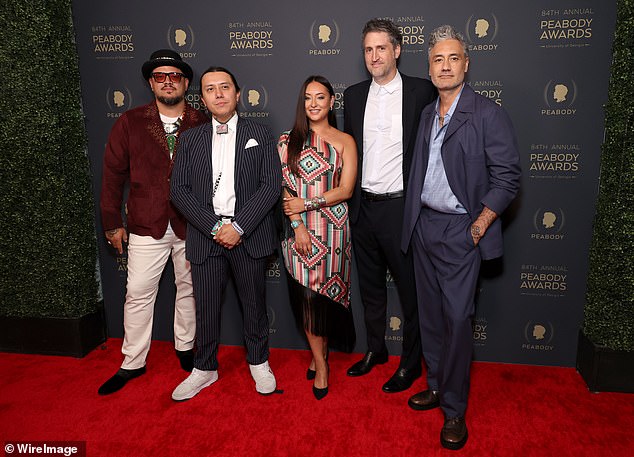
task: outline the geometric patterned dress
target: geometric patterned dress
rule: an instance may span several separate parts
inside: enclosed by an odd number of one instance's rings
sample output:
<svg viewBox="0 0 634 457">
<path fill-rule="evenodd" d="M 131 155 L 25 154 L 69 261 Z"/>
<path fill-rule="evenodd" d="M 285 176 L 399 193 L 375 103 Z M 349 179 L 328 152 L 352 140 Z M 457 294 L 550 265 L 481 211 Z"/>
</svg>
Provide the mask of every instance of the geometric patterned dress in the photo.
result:
<svg viewBox="0 0 634 457">
<path fill-rule="evenodd" d="M 351 351 L 354 344 L 354 328 L 350 306 L 351 247 L 347 203 L 342 202 L 338 204 L 300 213 L 311 240 L 312 252 L 305 256 L 295 251 L 295 240 L 293 234 L 281 242 L 284 261 L 289 277 L 289 289 L 292 304 L 298 323 L 305 329 L 316 335 L 328 337 L 329 345 L 341 350 Z M 284 132 L 279 139 L 278 148 L 282 165 L 282 186 L 288 189 L 290 194 L 306 199 L 321 196 L 330 189 L 338 186 L 343 163 L 341 154 L 332 146 L 310 130 L 298 161 L 298 176 L 292 173 L 288 163 L 287 151 L 289 132 Z"/>
</svg>

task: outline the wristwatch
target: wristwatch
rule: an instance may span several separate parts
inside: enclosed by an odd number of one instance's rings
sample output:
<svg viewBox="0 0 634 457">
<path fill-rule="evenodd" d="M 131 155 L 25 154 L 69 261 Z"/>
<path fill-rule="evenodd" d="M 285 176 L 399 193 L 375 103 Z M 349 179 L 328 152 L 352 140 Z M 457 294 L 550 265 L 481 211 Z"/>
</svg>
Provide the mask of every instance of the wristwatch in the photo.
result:
<svg viewBox="0 0 634 457">
<path fill-rule="evenodd" d="M 291 224 L 292 229 L 297 229 L 302 223 L 303 225 L 303 220 L 299 219 L 300 220 L 292 220 L 290 226 Z"/>
</svg>

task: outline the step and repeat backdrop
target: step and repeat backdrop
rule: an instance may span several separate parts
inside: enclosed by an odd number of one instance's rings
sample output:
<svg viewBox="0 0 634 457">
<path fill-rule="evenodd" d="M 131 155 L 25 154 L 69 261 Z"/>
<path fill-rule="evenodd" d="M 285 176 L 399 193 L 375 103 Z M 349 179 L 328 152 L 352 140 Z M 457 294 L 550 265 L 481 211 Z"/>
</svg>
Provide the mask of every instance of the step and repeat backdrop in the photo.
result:
<svg viewBox="0 0 634 457">
<path fill-rule="evenodd" d="M 467 81 L 475 90 L 505 108 L 513 119 L 519 140 L 523 176 L 521 194 L 505 215 L 505 257 L 484 264 L 473 331 L 476 360 L 531 364 L 574 366 L 578 331 L 582 322 L 589 247 L 599 175 L 600 147 L 602 143 L 616 5 L 614 1 L 558 0 L 511 2 L 504 0 L 437 2 L 398 0 L 387 2 L 324 0 L 317 3 L 300 0 L 243 0 L 226 6 L 204 0 L 136 2 L 127 1 L 89 2 L 75 0 L 73 8 L 95 200 L 99 199 L 104 148 L 113 122 L 128 109 L 149 102 L 153 96 L 139 69 L 155 49 L 170 48 L 178 52 L 195 70 L 186 101 L 201 109 L 199 73 L 211 65 L 225 66 L 234 72 L 241 87 L 239 114 L 269 125 L 276 135 L 290 128 L 300 85 L 309 74 L 326 75 L 336 90 L 335 110 L 342 129 L 345 88 L 367 78 L 361 47 L 361 30 L 367 20 L 374 17 L 390 18 L 401 28 L 404 38 L 399 68 L 403 74 L 428 78 L 427 41 L 431 29 L 449 23 L 461 31 L 469 43 L 471 61 Z M 271 347 L 307 348 L 291 317 L 283 262 L 271 257 L 266 274 Z M 109 336 L 121 338 L 127 257 L 115 253 L 103 239 L 100 215 L 96 214 L 99 243 L 100 269 Z M 155 311 L 154 338 L 172 340 L 173 272 L 169 264 L 163 276 Z M 388 272 L 389 303 L 385 338 L 391 354 L 399 354 L 402 335 L 402 315 L 395 287 Z M 223 312 L 223 344 L 242 344 L 241 313 L 234 289 L 228 289 Z M 367 349 L 356 274 L 353 268 L 352 306 L 357 332 L 357 353 Z"/>
</svg>

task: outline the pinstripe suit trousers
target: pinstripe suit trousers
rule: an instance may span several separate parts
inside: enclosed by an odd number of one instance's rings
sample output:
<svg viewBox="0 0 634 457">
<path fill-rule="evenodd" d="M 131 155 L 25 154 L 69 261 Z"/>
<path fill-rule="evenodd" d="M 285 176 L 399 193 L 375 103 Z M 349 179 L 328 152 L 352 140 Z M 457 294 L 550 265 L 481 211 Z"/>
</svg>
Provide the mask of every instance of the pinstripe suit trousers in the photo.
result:
<svg viewBox="0 0 634 457">
<path fill-rule="evenodd" d="M 247 362 L 255 366 L 268 360 L 269 354 L 268 342 L 269 326 L 265 298 L 265 277 L 266 257 L 252 258 L 242 244 L 230 249 L 224 249 L 221 255 L 210 256 L 201 264 L 192 263 L 192 275 L 196 305 L 197 333 L 196 337 L 197 349 L 194 360 L 194 366 L 200 370 L 218 370 L 217 354 L 221 322 L 221 310 L 224 292 L 231 276 L 234 280 L 243 315 L 243 333 L 247 354 Z"/>
</svg>

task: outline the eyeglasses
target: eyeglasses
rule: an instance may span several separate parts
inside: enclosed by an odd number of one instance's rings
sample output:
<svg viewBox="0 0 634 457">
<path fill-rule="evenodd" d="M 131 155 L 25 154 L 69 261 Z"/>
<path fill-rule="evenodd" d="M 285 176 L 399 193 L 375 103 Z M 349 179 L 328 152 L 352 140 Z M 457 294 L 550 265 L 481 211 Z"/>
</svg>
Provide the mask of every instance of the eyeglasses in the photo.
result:
<svg viewBox="0 0 634 457">
<path fill-rule="evenodd" d="M 180 79 L 185 76 L 183 73 L 175 72 L 153 72 L 151 75 L 155 82 L 160 83 L 165 82 L 166 78 L 169 78 L 170 82 L 174 83 L 178 83 L 182 80 Z"/>
</svg>

